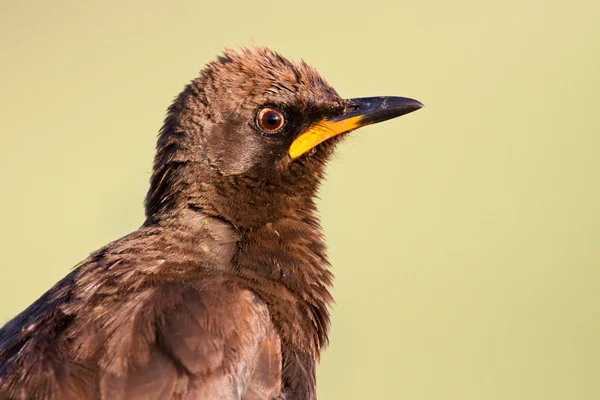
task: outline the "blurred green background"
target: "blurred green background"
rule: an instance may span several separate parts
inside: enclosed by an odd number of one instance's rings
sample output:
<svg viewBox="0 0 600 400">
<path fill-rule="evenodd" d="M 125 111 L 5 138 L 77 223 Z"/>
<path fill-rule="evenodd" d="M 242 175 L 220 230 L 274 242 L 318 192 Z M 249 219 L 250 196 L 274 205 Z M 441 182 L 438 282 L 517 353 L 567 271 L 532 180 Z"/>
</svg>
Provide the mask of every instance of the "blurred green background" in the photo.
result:
<svg viewBox="0 0 600 400">
<path fill-rule="evenodd" d="M 420 99 L 427 107 L 403 118 L 357 131 L 338 150 L 321 193 L 320 207 L 336 279 L 331 344 L 319 367 L 319 399 L 600 399 L 600 122 L 600 4 L 596 1 L 372 1 L 237 2 L 225 1 L 2 1 L 0 19 L 1 210 L 0 319 L 3 323 L 26 307 L 91 251 L 136 229 L 143 221 L 143 199 L 147 189 L 157 131 L 174 96 L 225 46 L 264 44 L 293 59 L 305 59 L 319 69 L 342 96 L 403 95 Z"/>
</svg>

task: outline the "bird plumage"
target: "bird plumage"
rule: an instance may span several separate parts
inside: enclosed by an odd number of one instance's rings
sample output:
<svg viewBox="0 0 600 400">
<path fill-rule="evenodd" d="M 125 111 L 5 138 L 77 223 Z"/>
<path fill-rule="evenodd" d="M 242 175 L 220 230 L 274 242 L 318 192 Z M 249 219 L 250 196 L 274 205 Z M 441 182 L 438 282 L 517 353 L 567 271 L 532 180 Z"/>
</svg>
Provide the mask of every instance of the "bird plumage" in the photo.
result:
<svg viewBox="0 0 600 400">
<path fill-rule="evenodd" d="M 315 364 L 327 340 L 332 280 L 314 199 L 327 162 L 340 135 L 321 143 L 302 158 L 288 156 L 290 144 L 317 122 L 342 115 L 350 106 L 306 63 L 295 64 L 268 49 L 258 48 L 237 52 L 228 51 L 206 67 L 173 102 L 161 130 L 146 205 L 146 221 L 140 229 L 96 251 L 34 303 L 0 329 L 0 399 L 157 399 L 259 399 L 316 400 Z M 266 106 L 275 107 L 287 123 L 276 133 L 266 132 L 256 126 L 257 111 Z"/>
</svg>

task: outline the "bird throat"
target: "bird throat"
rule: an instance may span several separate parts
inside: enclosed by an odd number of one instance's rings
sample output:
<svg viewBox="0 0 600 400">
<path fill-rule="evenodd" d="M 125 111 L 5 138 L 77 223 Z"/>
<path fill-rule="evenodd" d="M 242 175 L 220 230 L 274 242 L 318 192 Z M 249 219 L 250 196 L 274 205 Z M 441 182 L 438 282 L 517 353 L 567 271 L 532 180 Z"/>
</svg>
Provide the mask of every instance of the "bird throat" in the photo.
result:
<svg viewBox="0 0 600 400">
<path fill-rule="evenodd" d="M 267 306 L 274 325 L 280 334 L 284 363 L 298 364 L 298 370 L 307 372 L 302 378 L 310 388 L 314 388 L 315 362 L 319 357 L 322 348 L 327 344 L 330 319 L 328 307 L 333 301 L 329 291 L 333 280 L 314 200 L 314 191 L 307 189 L 288 194 L 278 188 L 258 185 L 241 177 L 214 180 L 199 166 L 197 171 L 182 171 L 195 166 L 182 164 L 165 178 L 160 180 L 154 193 L 156 197 L 148 203 L 157 205 L 168 204 L 170 208 L 156 208 L 149 218 L 149 224 L 170 225 L 170 229 L 197 230 L 198 246 L 206 246 L 208 238 L 226 237 L 231 249 L 219 245 L 217 253 L 225 256 L 213 264 L 220 269 L 215 273 L 227 275 L 236 283 L 255 293 Z M 185 176 L 201 177 L 195 181 L 183 182 L 176 177 L 181 173 Z M 221 233 L 226 226 L 228 234 Z M 216 246 L 210 245 L 209 249 L 214 250 Z"/>
<path fill-rule="evenodd" d="M 329 268 L 325 244 L 317 214 L 316 205 L 311 197 L 289 196 L 270 189 L 260 190 L 255 188 L 241 193 L 255 193 L 256 198 L 248 196 L 241 201 L 236 201 L 236 208 L 232 208 L 226 197 L 213 196 L 210 204 L 205 203 L 206 196 L 197 196 L 186 203 L 197 211 L 219 219 L 233 228 L 238 238 L 235 254 L 232 261 L 236 276 L 249 289 L 258 294 L 268 307 L 276 327 L 282 331 L 282 337 L 290 338 L 294 345 L 316 355 L 326 343 L 329 326 L 328 305 L 333 301 L 329 292 L 333 278 Z"/>
</svg>

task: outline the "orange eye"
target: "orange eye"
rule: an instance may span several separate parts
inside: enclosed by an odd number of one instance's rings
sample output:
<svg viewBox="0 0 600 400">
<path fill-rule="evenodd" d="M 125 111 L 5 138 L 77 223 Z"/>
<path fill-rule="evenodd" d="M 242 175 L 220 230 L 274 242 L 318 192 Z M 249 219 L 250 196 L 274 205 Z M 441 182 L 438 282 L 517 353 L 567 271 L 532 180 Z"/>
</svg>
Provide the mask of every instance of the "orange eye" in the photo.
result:
<svg viewBox="0 0 600 400">
<path fill-rule="evenodd" d="M 272 108 L 263 108 L 258 114 L 257 119 L 257 123 L 260 129 L 268 133 L 273 133 L 281 129 L 284 125 L 285 121 L 283 113 L 279 111 Z"/>
</svg>

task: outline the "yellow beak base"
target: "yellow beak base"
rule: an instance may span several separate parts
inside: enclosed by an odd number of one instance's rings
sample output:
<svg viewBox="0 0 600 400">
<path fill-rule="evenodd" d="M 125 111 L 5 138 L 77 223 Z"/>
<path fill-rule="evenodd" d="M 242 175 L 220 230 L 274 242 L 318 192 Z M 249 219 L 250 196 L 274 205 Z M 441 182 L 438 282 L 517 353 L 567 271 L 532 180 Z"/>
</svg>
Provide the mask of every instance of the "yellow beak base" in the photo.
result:
<svg viewBox="0 0 600 400">
<path fill-rule="evenodd" d="M 323 120 L 313 126 L 294 140 L 289 149 L 289 154 L 292 159 L 299 157 L 321 143 L 337 135 L 357 128 L 361 126 L 359 123 L 361 116 L 357 116 L 337 121 L 333 121 Z"/>
</svg>

